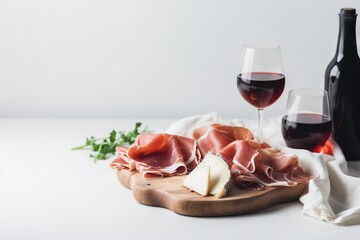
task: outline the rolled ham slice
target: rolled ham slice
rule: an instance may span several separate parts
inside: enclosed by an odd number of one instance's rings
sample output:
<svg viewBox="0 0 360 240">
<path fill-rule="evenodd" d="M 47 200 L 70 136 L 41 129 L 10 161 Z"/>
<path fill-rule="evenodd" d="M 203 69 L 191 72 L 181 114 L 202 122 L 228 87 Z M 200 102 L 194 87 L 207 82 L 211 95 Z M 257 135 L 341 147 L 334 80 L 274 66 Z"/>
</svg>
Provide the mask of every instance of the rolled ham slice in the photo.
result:
<svg viewBox="0 0 360 240">
<path fill-rule="evenodd" d="M 209 127 L 205 127 L 197 129 L 193 132 L 193 138 L 196 139 L 202 156 L 203 157 L 210 151 L 217 154 L 224 148 L 231 143 L 236 140 L 253 139 L 253 135 L 252 135 L 251 131 L 243 127 L 224 125 L 216 123 Z M 232 165 L 232 162 L 228 162 L 229 165 Z"/>
<path fill-rule="evenodd" d="M 220 153 L 221 156 L 228 161 L 232 161 L 234 163 L 231 167 L 233 181 L 238 187 L 245 188 L 260 189 L 264 186 L 293 186 L 299 183 L 308 181 L 310 178 L 300 167 L 298 158 L 294 155 L 288 156 L 278 149 L 271 148 L 266 144 L 258 144 L 257 142 L 250 140 L 237 140 L 225 147 Z"/>
<path fill-rule="evenodd" d="M 116 147 L 116 153 L 117 157 L 110 163 L 110 167 L 117 169 L 125 169 L 131 171 L 135 169 L 136 169 L 135 162 L 134 160 L 130 159 L 127 153 L 127 152 L 129 148 L 124 146 L 120 146 Z"/>
<path fill-rule="evenodd" d="M 119 169 L 136 170 L 142 174 L 144 178 L 151 178 L 183 175 L 195 168 L 200 163 L 200 153 L 197 148 L 196 141 L 193 139 L 180 136 L 163 133 L 164 134 L 158 134 L 144 133 L 139 135 L 134 144 L 130 148 L 121 147 L 117 148 L 117 158 L 111 163 L 111 167 Z"/>
</svg>

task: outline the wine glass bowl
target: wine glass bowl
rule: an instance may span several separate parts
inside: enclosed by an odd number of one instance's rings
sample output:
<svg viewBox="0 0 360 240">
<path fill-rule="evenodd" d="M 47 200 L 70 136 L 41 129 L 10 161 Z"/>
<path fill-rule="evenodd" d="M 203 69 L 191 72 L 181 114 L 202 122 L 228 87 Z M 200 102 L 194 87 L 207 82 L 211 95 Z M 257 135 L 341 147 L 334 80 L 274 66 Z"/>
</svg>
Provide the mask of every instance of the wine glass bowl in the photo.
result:
<svg viewBox="0 0 360 240">
<path fill-rule="evenodd" d="M 245 73 L 239 74 L 237 83 L 240 92 L 244 99 L 249 103 L 255 107 L 259 109 L 263 109 L 273 104 L 281 95 L 284 89 L 285 83 L 285 76 L 279 73 L 265 72 L 253 72 L 251 73 Z"/>
<path fill-rule="evenodd" d="M 248 44 L 244 45 L 243 57 L 240 74 L 237 77 L 237 88 L 244 99 L 253 106 L 258 109 L 258 141 L 262 143 L 262 133 L 263 109 L 271 105 L 278 100 L 284 90 L 285 84 L 285 78 L 282 61 L 280 49 L 279 45 L 271 43 L 257 43 L 255 44 Z"/>
<path fill-rule="evenodd" d="M 297 89 L 289 91 L 288 100 L 287 101 L 287 114 L 282 119 L 282 134 L 287 146 L 292 148 L 305 149 L 314 152 L 320 152 L 331 134 L 332 124 L 330 113 L 329 100 L 327 91 L 320 89 Z"/>
</svg>

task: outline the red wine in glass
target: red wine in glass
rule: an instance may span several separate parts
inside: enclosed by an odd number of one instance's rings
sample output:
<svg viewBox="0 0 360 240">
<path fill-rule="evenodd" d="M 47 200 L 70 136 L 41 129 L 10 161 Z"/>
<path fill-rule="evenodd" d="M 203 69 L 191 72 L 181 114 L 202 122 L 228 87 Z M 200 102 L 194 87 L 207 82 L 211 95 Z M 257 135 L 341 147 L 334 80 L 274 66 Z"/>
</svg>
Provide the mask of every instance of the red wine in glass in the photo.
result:
<svg viewBox="0 0 360 240">
<path fill-rule="evenodd" d="M 255 107 L 259 109 L 263 109 L 273 104 L 281 95 L 284 89 L 285 83 L 285 76 L 279 73 L 265 72 L 252 72 L 250 73 L 243 73 L 238 75 L 237 80 L 237 86 L 239 91 L 245 100 Z"/>
<path fill-rule="evenodd" d="M 244 99 L 258 110 L 258 124 L 257 141 L 261 143 L 262 139 L 263 110 L 275 102 L 281 95 L 284 89 L 285 79 L 280 49 L 279 45 L 272 43 L 252 43 L 244 45 L 243 59 L 242 61 L 240 73 L 237 77 L 237 88 Z"/>
<path fill-rule="evenodd" d="M 320 152 L 323 147 L 330 136 L 332 127 L 331 117 L 320 114 L 312 113 L 298 113 L 296 114 L 285 115 L 282 119 L 282 132 L 285 142 L 288 147 L 308 150 L 312 152 Z"/>
</svg>

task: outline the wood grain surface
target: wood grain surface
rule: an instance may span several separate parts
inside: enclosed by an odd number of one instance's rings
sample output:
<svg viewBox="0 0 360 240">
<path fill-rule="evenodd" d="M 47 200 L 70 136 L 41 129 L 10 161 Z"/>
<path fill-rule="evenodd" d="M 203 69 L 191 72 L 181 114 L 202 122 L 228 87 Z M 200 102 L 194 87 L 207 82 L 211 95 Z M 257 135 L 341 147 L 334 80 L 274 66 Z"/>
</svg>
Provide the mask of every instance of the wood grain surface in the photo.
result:
<svg viewBox="0 0 360 240">
<path fill-rule="evenodd" d="M 233 185 L 228 195 L 223 198 L 218 199 L 213 196 L 204 197 L 194 192 L 190 191 L 181 184 L 186 176 L 179 176 L 156 179 L 145 179 L 137 172 L 132 172 L 125 170 L 118 170 L 117 175 L 121 184 L 132 191 L 134 197 L 139 203 L 152 206 L 164 207 L 178 214 L 192 216 L 217 216 L 238 215 L 257 211 L 281 203 L 297 200 L 307 188 L 307 184 L 303 183 L 292 187 L 267 187 L 263 190 L 257 191 L 239 189 Z"/>
</svg>

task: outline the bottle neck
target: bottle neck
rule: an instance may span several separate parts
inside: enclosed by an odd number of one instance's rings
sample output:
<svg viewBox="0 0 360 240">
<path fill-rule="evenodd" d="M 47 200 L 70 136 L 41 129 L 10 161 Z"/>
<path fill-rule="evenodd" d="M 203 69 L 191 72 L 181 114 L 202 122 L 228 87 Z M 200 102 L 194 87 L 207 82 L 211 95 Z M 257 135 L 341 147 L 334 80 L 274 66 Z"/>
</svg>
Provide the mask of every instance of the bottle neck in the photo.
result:
<svg viewBox="0 0 360 240">
<path fill-rule="evenodd" d="M 339 14 L 339 18 L 340 22 L 339 27 L 339 32 L 337 50 L 337 55 L 345 56 L 346 55 L 351 55 L 358 56 L 356 40 L 356 15 L 350 16 L 345 16 L 341 14 Z"/>
</svg>

